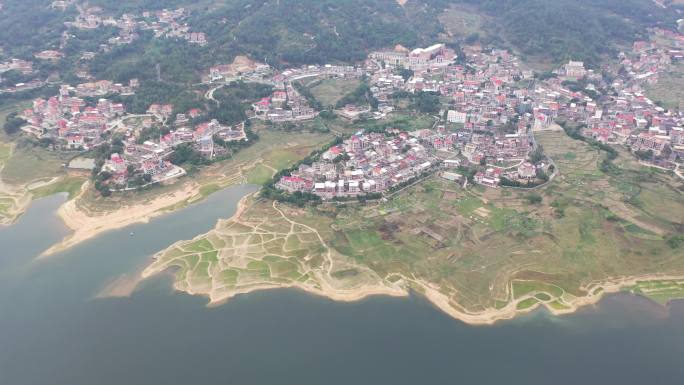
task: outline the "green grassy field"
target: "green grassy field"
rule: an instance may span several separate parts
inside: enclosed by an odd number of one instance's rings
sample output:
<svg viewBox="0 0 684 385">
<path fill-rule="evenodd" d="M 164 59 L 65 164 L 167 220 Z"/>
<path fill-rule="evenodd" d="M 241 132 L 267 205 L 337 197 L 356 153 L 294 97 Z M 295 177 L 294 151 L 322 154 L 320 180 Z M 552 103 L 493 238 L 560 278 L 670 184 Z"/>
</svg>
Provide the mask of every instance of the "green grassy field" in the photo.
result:
<svg viewBox="0 0 684 385">
<path fill-rule="evenodd" d="M 79 192 L 86 179 L 85 177 L 72 176 L 68 176 L 62 178 L 55 182 L 42 187 L 39 187 L 30 191 L 34 199 L 37 199 L 59 193 L 64 192 L 68 193 L 69 199 L 74 198 Z"/>
<path fill-rule="evenodd" d="M 262 185 L 270 180 L 274 174 L 273 170 L 263 165 L 258 165 L 248 173 L 247 178 L 247 183 L 258 185 Z"/>
<path fill-rule="evenodd" d="M 429 115 L 398 112 L 390 114 L 389 119 L 383 120 L 364 122 L 363 127 L 371 128 L 375 127 L 394 128 L 407 131 L 413 131 L 421 129 L 432 128 L 435 122 L 435 118 Z"/>
<path fill-rule="evenodd" d="M 529 298 L 522 301 L 517 304 L 517 309 L 520 310 L 525 310 L 530 308 L 535 305 L 539 302 L 537 299 L 533 298 Z"/>
<path fill-rule="evenodd" d="M 356 79 L 345 79 L 336 78 L 332 79 L 324 79 L 310 89 L 316 99 L 321 102 L 325 106 L 334 106 L 341 98 L 355 90 L 361 82 Z"/>
<path fill-rule="evenodd" d="M 636 285 L 626 288 L 626 291 L 645 296 L 661 304 L 665 304 L 674 299 L 684 299 L 684 281 L 650 281 L 648 282 L 640 282 Z"/>
<path fill-rule="evenodd" d="M 0 175 L 5 182 L 12 184 L 25 184 L 37 179 L 46 178 L 62 175 L 65 173 L 63 165 L 67 158 L 57 153 L 29 144 L 26 145 L 17 145 L 13 155 L 5 164 Z"/>
</svg>

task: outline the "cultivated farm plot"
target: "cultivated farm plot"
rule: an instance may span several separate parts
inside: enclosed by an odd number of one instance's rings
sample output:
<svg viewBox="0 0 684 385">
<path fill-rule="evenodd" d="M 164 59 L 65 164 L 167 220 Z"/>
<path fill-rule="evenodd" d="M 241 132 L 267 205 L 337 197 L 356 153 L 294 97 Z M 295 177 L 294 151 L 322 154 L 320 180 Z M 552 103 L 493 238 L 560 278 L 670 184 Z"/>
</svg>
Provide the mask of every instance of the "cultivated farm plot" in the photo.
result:
<svg viewBox="0 0 684 385">
<path fill-rule="evenodd" d="M 574 140 L 561 133 L 544 133 L 538 135 L 539 141 L 544 147 L 546 153 L 554 159 L 561 172 L 555 183 L 545 190 L 554 200 L 561 197 L 579 202 L 597 205 L 608 208 L 613 214 L 624 220 L 655 234 L 664 235 L 678 231 L 684 220 L 684 195 L 678 187 L 679 181 L 660 171 L 640 166 L 629 153 L 620 150 L 619 157 L 613 163 L 616 167 L 609 173 L 601 171 L 599 165 L 606 155 L 582 142 Z M 563 155 L 569 152 L 575 155 L 571 158 Z"/>
<path fill-rule="evenodd" d="M 322 248 L 319 241 L 306 237 L 311 231 L 288 222 L 274 210 L 268 213 L 256 209 L 242 216 L 239 222 L 231 221 L 205 236 L 195 240 L 178 244 L 161 255 L 151 267 L 162 270 L 171 266 L 179 268 L 177 285 L 192 292 L 217 296 L 224 292 L 254 285 L 278 284 L 291 281 L 307 280 L 306 274 L 312 268 L 320 268 L 320 266 L 309 266 L 308 261 L 324 262 L 321 256 Z"/>
</svg>

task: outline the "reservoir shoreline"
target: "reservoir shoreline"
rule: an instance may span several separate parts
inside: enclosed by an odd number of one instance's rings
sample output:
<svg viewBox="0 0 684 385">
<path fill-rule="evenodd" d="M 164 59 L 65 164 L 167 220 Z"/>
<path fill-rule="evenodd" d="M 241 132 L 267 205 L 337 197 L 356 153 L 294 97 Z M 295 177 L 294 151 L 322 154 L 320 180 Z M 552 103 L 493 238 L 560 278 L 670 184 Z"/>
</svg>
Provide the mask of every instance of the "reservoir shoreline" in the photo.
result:
<svg viewBox="0 0 684 385">
<path fill-rule="evenodd" d="M 69 232 L 53 214 L 64 200 L 64 195 L 38 200 L 15 225 L 0 230 L 0 341 L 0 382 L 15 385 L 33 385 L 49 379 L 54 385 L 82 385 L 227 383 L 243 385 L 277 383 L 297 372 L 297 382 L 304 385 L 364 383 L 404 385 L 420 383 L 452 383 L 455 377 L 466 383 L 548 384 L 607 383 L 676 383 L 684 374 L 680 361 L 684 350 L 684 304 L 675 301 L 665 310 L 644 298 L 619 294 L 605 296 L 599 304 L 559 318 L 542 309 L 486 327 L 475 327 L 451 318 L 417 293 L 403 297 L 375 296 L 352 302 L 339 302 L 293 290 L 266 290 L 237 296 L 221 306 L 208 307 L 205 298 L 173 293 L 169 273 L 145 280 L 133 291 L 114 296 L 97 297 L 110 283 L 134 273 L 153 253 L 178 239 L 189 239 L 210 230 L 219 218 L 229 218 L 241 198 L 255 189 L 237 187 L 211 195 L 206 201 L 143 223 L 107 232 L 60 253 L 54 258 L 34 259 L 48 244 L 59 241 Z"/>
<path fill-rule="evenodd" d="M 591 283 L 582 288 L 588 295 L 575 297 L 566 303 L 568 307 L 564 309 L 558 309 L 550 306 L 548 302 L 539 302 L 523 310 L 518 307 L 521 302 L 534 297 L 534 293 L 511 300 L 504 307 L 497 309 L 492 308 L 476 313 L 470 312 L 452 301 L 436 288 L 428 282 L 403 276 L 401 280 L 391 284 L 385 280 L 376 284 L 367 284 L 351 289 L 343 289 L 333 286 L 321 275 L 317 286 L 294 281 L 283 283 L 264 282 L 229 290 L 212 290 L 208 293 L 195 293 L 191 287 L 180 287 L 177 280 L 173 284 L 174 289 L 192 295 L 198 295 L 208 298 L 208 307 L 214 307 L 222 305 L 239 295 L 265 290 L 278 289 L 296 289 L 339 302 L 354 302 L 373 296 L 406 297 L 413 291 L 419 293 L 436 308 L 453 318 L 471 325 L 491 325 L 499 321 L 509 320 L 542 308 L 555 316 L 560 316 L 574 313 L 584 307 L 594 305 L 601 301 L 605 295 L 618 293 L 626 287 L 635 285 L 639 282 L 646 282 L 662 280 L 684 280 L 684 275 L 652 274 L 632 277 L 614 277 Z M 219 220 L 213 230 L 217 230 L 228 221 L 239 221 L 240 216 L 247 210 L 249 199 L 259 192 L 244 195 L 238 202 L 234 214 L 229 218 Z M 142 281 L 164 271 L 166 267 L 152 264 L 143 270 L 139 279 Z M 179 240 L 151 257 L 154 261 L 166 251 L 189 241 Z M 199 234 L 192 241 L 200 240 L 206 234 Z"/>
</svg>

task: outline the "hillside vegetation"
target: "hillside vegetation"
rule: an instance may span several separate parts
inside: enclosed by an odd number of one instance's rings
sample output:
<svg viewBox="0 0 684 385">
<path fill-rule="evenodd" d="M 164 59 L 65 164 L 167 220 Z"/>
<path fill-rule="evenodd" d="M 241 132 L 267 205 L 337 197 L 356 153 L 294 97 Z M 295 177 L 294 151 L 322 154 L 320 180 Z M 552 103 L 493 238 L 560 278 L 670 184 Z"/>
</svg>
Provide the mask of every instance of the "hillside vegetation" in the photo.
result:
<svg viewBox="0 0 684 385">
<path fill-rule="evenodd" d="M 615 54 L 621 45 L 630 44 L 644 34 L 646 27 L 660 26 L 666 28 L 675 28 L 678 15 L 677 8 L 662 9 L 649 0 L 460 0 L 456 1 L 436 0 L 428 0 L 436 6 L 442 7 L 446 4 L 466 4 L 487 15 L 491 20 L 482 27 L 487 37 L 482 42 L 507 45 L 526 55 L 559 63 L 569 59 L 582 60 L 593 65 L 598 65 L 603 56 Z"/>
<path fill-rule="evenodd" d="M 122 81 L 135 77 L 142 80 L 155 78 L 155 64 L 160 63 L 167 78 L 183 82 L 197 82 L 199 72 L 213 64 L 229 62 L 237 55 L 246 55 L 277 67 L 312 63 L 352 62 L 364 59 L 370 50 L 402 44 L 407 47 L 426 45 L 438 40 L 450 43 L 480 41 L 485 44 L 512 48 L 534 60 L 558 63 L 570 59 L 582 60 L 593 65 L 599 64 L 602 58 L 615 53 L 620 46 L 630 44 L 652 26 L 675 28 L 677 18 L 681 17 L 682 5 L 672 4 L 664 9 L 647 0 L 411 0 L 402 5 L 395 0 L 246 0 L 198 1 L 178 0 L 112 1 L 94 0 L 87 4 L 102 7 L 105 14 L 141 14 L 143 10 L 184 7 L 191 13 L 188 22 L 193 30 L 206 32 L 209 43 L 206 47 L 189 46 L 183 41 L 160 41 L 144 34 L 138 41 L 97 56 L 91 66 L 92 75 Z M 63 11 L 51 9 L 50 2 L 38 0 L 8 0 L 0 12 L 0 43 L 7 56 L 28 58 L 41 49 L 58 49 L 65 21 L 72 20 L 76 13 L 74 5 Z M 114 32 L 98 29 L 98 34 L 70 31 L 75 34 L 66 48 L 67 59 L 50 69 L 68 73 L 83 49 L 96 50 L 99 43 Z M 444 11 L 457 6 L 467 27 L 449 31 Z"/>
<path fill-rule="evenodd" d="M 193 31 L 205 31 L 209 44 L 204 47 L 189 45 L 184 41 L 168 39 L 154 39 L 150 33 L 142 33 L 140 38 L 131 44 L 117 47 L 106 53 L 99 54 L 89 65 L 91 73 L 96 77 L 125 82 L 130 79 L 151 80 L 156 78 L 155 66 L 159 63 L 163 81 L 186 84 L 198 82 L 200 73 L 215 64 L 232 62 L 237 55 L 245 55 L 278 68 L 293 65 L 334 62 L 352 62 L 363 60 L 370 50 L 401 44 L 410 47 L 428 44 L 436 40 L 442 28 L 437 19 L 437 10 L 427 6 L 401 6 L 393 0 L 370 1 L 362 0 L 226 0 L 219 2 L 186 2 L 174 0 L 166 2 L 145 2 L 155 4 L 149 8 L 128 2 L 94 2 L 108 13 L 115 14 L 126 12 L 141 13 L 143 9 L 156 9 L 168 3 L 168 7 L 184 6 L 191 14 L 187 20 Z"/>
<path fill-rule="evenodd" d="M 217 51 L 248 53 L 256 59 L 273 64 L 284 62 L 295 64 L 306 63 L 322 63 L 328 61 L 354 61 L 364 59 L 368 50 L 399 44 L 413 46 L 429 42 L 441 29 L 433 9 L 429 7 L 418 9 L 403 7 L 393 0 L 368 1 L 364 0 L 235 0 L 226 2 L 192 18 L 190 23 L 207 31 L 210 43 L 209 48 Z"/>
</svg>

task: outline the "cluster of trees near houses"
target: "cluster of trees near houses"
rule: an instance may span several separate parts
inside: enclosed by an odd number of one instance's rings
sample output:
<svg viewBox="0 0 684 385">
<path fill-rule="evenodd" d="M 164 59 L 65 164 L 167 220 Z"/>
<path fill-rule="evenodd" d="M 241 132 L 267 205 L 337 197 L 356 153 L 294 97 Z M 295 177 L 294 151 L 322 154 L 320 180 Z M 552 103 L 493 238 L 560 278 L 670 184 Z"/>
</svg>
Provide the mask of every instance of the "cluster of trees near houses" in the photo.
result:
<svg viewBox="0 0 684 385">
<path fill-rule="evenodd" d="M 262 98 L 269 96 L 273 90 L 272 86 L 258 83 L 247 83 L 241 82 L 232 82 L 229 86 L 221 88 L 215 91 L 214 96 L 216 103 L 209 103 L 209 119 L 217 119 L 220 123 L 231 125 L 236 124 L 247 119 L 246 111 L 250 108 L 251 103 Z"/>
<path fill-rule="evenodd" d="M 310 89 L 299 82 L 291 83 L 297 91 L 306 99 L 310 107 L 318 111 L 320 111 L 325 108 L 321 102 L 314 96 Z"/>
<path fill-rule="evenodd" d="M 586 125 L 578 125 L 574 126 L 569 124 L 566 122 L 558 122 L 568 136 L 576 140 L 579 140 L 584 142 L 598 150 L 605 152 L 606 156 L 600 163 L 599 167 L 602 172 L 609 173 L 616 173 L 620 170 L 612 163 L 618 156 L 618 151 L 609 145 L 591 138 L 586 137 L 581 133 L 582 129 L 586 127 Z"/>
<path fill-rule="evenodd" d="M 12 134 L 17 133 L 20 129 L 26 122 L 26 121 L 18 116 L 17 112 L 12 112 L 6 116 L 3 126 L 4 131 L 8 134 Z"/>
<path fill-rule="evenodd" d="M 419 90 L 413 93 L 406 91 L 397 91 L 390 95 L 392 99 L 407 99 L 410 103 L 410 108 L 423 113 L 436 114 L 440 111 L 441 104 L 439 94 L 435 92 Z"/>
<path fill-rule="evenodd" d="M 171 104 L 175 107 L 168 123 L 173 122 L 177 113 L 186 113 L 191 109 L 196 108 L 206 112 L 203 116 L 191 122 L 193 125 L 216 118 L 221 124 L 233 125 L 247 119 L 246 112 L 250 107 L 251 102 L 270 95 L 273 88 L 269 85 L 255 83 L 235 82 L 214 92 L 214 101 L 204 99 L 203 92 L 190 90 L 186 87 L 177 83 L 150 81 L 144 81 L 132 96 L 111 95 L 109 98 L 115 101 L 124 103 L 128 112 L 136 114 L 142 114 L 146 112 L 150 105 L 154 103 L 165 104 Z"/>
<path fill-rule="evenodd" d="M 337 101 L 335 108 L 341 108 L 347 105 L 352 104 L 361 106 L 366 105 L 370 105 L 371 109 L 376 110 L 378 106 L 378 100 L 373 96 L 366 78 L 362 83 L 357 86 L 354 90 Z"/>
</svg>

